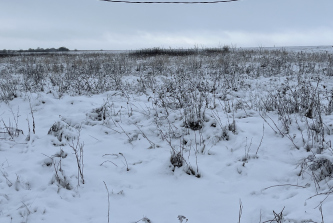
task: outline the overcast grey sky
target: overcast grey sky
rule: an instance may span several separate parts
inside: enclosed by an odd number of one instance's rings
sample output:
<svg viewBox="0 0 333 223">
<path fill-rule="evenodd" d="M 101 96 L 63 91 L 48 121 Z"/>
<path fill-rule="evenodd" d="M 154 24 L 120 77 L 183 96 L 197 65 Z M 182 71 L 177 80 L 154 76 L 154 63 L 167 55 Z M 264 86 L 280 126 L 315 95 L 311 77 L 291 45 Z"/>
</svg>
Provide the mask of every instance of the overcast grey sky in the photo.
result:
<svg viewBox="0 0 333 223">
<path fill-rule="evenodd" d="M 0 0 L 0 49 L 10 49 L 47 48 L 64 46 L 70 49 L 91 50 L 103 49 L 108 50 L 115 50 L 136 49 L 150 47 L 216 47 L 226 45 L 232 45 L 237 47 L 276 46 L 304 46 L 333 45 L 333 0 L 242 0 L 230 3 L 185 5 L 181 4 L 134 4 L 112 3 L 95 0 Z"/>
</svg>

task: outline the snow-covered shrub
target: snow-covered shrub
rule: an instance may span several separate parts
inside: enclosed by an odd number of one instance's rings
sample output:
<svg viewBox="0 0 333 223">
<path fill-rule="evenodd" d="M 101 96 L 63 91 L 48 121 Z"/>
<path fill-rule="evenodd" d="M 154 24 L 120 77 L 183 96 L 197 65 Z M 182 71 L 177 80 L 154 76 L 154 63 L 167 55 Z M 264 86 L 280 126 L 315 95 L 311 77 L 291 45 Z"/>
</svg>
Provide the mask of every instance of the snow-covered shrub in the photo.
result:
<svg viewBox="0 0 333 223">
<path fill-rule="evenodd" d="M 51 127 L 48 132 L 48 135 L 52 135 L 53 136 L 58 140 L 54 141 L 53 140 L 53 145 L 58 146 L 63 146 L 65 145 L 76 138 L 76 135 L 73 128 L 66 123 L 62 121 L 56 121 Z"/>
<path fill-rule="evenodd" d="M 54 173 L 51 179 L 50 184 L 57 184 L 59 188 L 64 188 L 68 190 L 70 190 L 74 187 L 71 186 L 70 180 L 67 176 L 63 167 L 63 162 L 65 158 L 66 158 L 68 154 L 62 149 L 60 149 L 60 151 L 51 156 L 47 156 L 47 157 L 43 162 L 43 166 L 54 169 Z"/>
<path fill-rule="evenodd" d="M 188 109 L 184 110 L 185 119 L 184 122 L 184 127 L 187 128 L 188 128 L 194 131 L 202 129 L 203 125 L 203 120 L 199 118 L 201 117 L 196 116 L 192 109 Z M 186 111 L 187 110 L 189 111 Z"/>
<path fill-rule="evenodd" d="M 184 158 L 181 152 L 175 153 L 176 152 L 172 152 L 170 159 L 170 161 L 174 168 L 178 167 L 182 167 L 183 166 L 183 162 Z"/>
<path fill-rule="evenodd" d="M 60 149 L 60 151 L 54 154 L 53 157 L 55 157 L 62 158 L 62 159 L 66 158 L 68 154 L 66 152 L 65 153 L 63 149 Z"/>
<path fill-rule="evenodd" d="M 301 133 L 304 148 L 308 149 L 309 147 L 324 148 L 325 137 L 324 124 L 322 116 L 327 109 L 323 104 L 327 97 L 328 96 L 323 95 L 324 86 L 322 90 L 320 84 L 320 79 L 316 78 L 310 79 L 311 78 L 298 77 L 298 79 L 286 78 L 286 80 L 278 87 L 267 95 L 262 97 L 260 109 L 266 112 L 276 111 L 278 115 L 278 123 L 269 117 L 276 129 L 275 131 L 280 133 L 281 136 L 287 136 L 292 142 L 296 148 L 300 148 L 294 143 L 294 139 L 290 134 L 291 129 L 296 127 Z"/>
<path fill-rule="evenodd" d="M 316 157 L 315 155 L 311 155 L 309 156 L 303 160 L 302 160 L 298 166 L 302 168 L 299 175 L 303 175 L 305 172 L 309 171 L 312 177 L 315 182 L 319 182 L 323 180 L 328 177 L 331 178 L 333 177 L 333 164 L 329 158 L 324 156 L 322 156 Z"/>
<path fill-rule="evenodd" d="M 184 223 L 183 222 L 185 223 L 189 220 L 184 216 L 182 215 L 178 215 L 178 217 L 177 217 L 180 223 Z M 185 221 L 186 222 L 184 222 L 184 221 Z"/>
<path fill-rule="evenodd" d="M 186 174 L 195 176 L 198 178 L 202 177 L 198 171 L 198 167 L 196 170 L 185 160 L 183 153 L 184 152 L 183 150 L 178 152 L 177 153 L 174 149 L 171 154 L 170 160 L 172 167 L 172 171 L 173 171 L 177 168 L 183 168 L 183 170 Z"/>
<path fill-rule="evenodd" d="M 17 94 L 18 82 L 12 77 L 7 77 L 4 79 L 0 79 L 0 101 L 3 101 L 7 103 L 17 97 L 18 93 Z"/>
<path fill-rule="evenodd" d="M 117 114 L 115 111 L 114 104 L 109 102 L 109 98 L 107 98 L 107 99 L 102 105 L 102 106 L 92 109 L 91 111 L 86 114 L 86 124 L 91 125 L 102 124 L 106 124 L 113 118 L 110 116 L 116 116 L 120 112 L 119 110 Z"/>
<path fill-rule="evenodd" d="M 13 118 L 14 122 L 13 120 L 12 122 L 10 118 L 7 123 L 2 118 L 0 121 L 0 138 L 5 139 L 6 139 L 9 137 L 13 140 L 21 135 L 24 135 L 23 130 L 19 129 L 18 126 L 19 115 L 19 111 L 15 114 L 12 109 L 13 108 L 10 108 Z"/>
<path fill-rule="evenodd" d="M 195 131 L 200 130 L 203 126 L 205 119 L 205 111 L 208 107 L 211 100 L 208 91 L 209 86 L 204 83 L 197 80 L 190 80 L 189 81 L 185 74 L 183 77 L 175 76 L 170 79 L 165 79 L 162 85 L 155 91 L 156 95 L 154 103 L 158 106 L 167 110 L 169 109 L 174 110 L 181 109 L 183 113 L 183 126 L 190 129 Z"/>
<path fill-rule="evenodd" d="M 91 112 L 87 113 L 88 120 L 89 119 L 93 120 L 91 121 L 101 122 L 105 121 L 109 115 L 108 110 L 108 108 L 104 105 L 98 108 L 92 109 Z"/>
<path fill-rule="evenodd" d="M 58 161 L 53 160 L 53 165 L 52 163 L 54 170 L 55 171 L 50 183 L 53 184 L 53 183 L 57 183 L 57 184 L 60 188 L 64 188 L 68 190 L 70 190 L 74 187 L 72 187 L 68 177 L 66 175 L 64 171 L 61 166 L 61 161 L 62 160 Z"/>
<path fill-rule="evenodd" d="M 15 138 L 13 137 L 19 137 L 17 136 L 23 135 L 23 130 L 18 129 L 14 127 L 4 126 L 2 129 L 0 126 L 0 136 L 1 138 L 5 138 L 9 137 L 13 139 Z"/>
<path fill-rule="evenodd" d="M 28 63 L 24 66 L 20 70 L 23 76 L 23 86 L 25 90 L 25 91 L 36 92 L 44 91 L 45 80 L 46 76 L 46 72 L 45 66 L 42 61 L 35 61 L 31 60 L 33 61 L 28 61 Z"/>
<path fill-rule="evenodd" d="M 76 159 L 78 171 L 77 173 L 77 177 L 78 181 L 77 186 L 80 186 L 80 178 L 83 185 L 85 183 L 84 178 L 83 170 L 84 168 L 84 163 L 83 159 L 84 151 L 84 142 L 81 143 L 80 140 L 80 129 L 75 144 L 73 139 L 71 143 L 69 143 L 69 145 L 73 151 Z"/>
<path fill-rule="evenodd" d="M 333 165 L 331 161 L 325 158 L 314 158 L 309 165 L 309 170 L 310 170 L 314 173 L 313 175 L 316 179 L 316 181 L 320 181 L 326 178 L 327 177 L 332 177 L 333 171 Z"/>
<path fill-rule="evenodd" d="M 135 222 L 136 223 L 140 222 L 147 223 L 152 223 L 152 221 L 147 217 L 143 217 L 143 218 Z"/>
<path fill-rule="evenodd" d="M 320 103 L 318 95 L 320 89 L 312 84 L 310 80 L 300 79 L 296 82 L 288 78 L 276 88 L 276 90 L 271 92 L 266 96 L 262 98 L 262 108 L 268 111 L 277 111 L 280 117 L 291 114 L 300 114 L 305 116 L 308 118 L 313 118 L 316 114 L 317 110 L 319 109 Z"/>
<path fill-rule="evenodd" d="M 189 175 L 192 175 L 198 178 L 202 177 L 201 176 L 199 172 L 198 174 L 198 171 L 195 170 L 192 166 L 188 165 L 184 168 L 185 173 Z"/>
<path fill-rule="evenodd" d="M 284 216 L 283 212 L 285 208 L 285 206 L 280 213 L 279 211 L 278 213 L 273 210 L 273 212 L 274 218 L 266 221 L 263 222 L 265 223 L 282 223 L 286 222 L 284 218 Z M 303 220 L 302 222 L 304 222 Z"/>
</svg>

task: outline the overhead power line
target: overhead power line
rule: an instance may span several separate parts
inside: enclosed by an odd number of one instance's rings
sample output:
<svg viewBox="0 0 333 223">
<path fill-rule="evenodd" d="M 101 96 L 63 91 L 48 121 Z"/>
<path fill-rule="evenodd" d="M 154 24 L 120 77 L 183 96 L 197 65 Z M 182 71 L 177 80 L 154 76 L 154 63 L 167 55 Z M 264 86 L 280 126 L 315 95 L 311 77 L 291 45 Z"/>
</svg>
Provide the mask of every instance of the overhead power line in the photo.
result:
<svg viewBox="0 0 333 223">
<path fill-rule="evenodd" d="M 100 0 L 103 1 L 115 3 L 121 3 L 138 4 L 204 4 L 221 3 L 226 3 L 240 1 L 238 0 L 229 0 L 211 1 L 188 1 L 190 2 L 184 1 L 147 1 L 137 1 L 119 0 Z"/>
</svg>

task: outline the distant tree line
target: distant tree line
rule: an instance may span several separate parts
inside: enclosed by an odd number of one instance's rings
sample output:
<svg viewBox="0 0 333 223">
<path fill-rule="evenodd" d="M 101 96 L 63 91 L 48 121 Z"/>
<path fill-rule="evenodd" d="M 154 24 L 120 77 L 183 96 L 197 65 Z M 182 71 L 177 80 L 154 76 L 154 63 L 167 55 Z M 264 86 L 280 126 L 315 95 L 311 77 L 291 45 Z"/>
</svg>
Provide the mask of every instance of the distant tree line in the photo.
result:
<svg viewBox="0 0 333 223">
<path fill-rule="evenodd" d="M 25 52 L 32 52 L 30 53 L 37 52 L 65 52 L 69 51 L 69 49 L 65 47 L 59 47 L 58 49 L 54 48 L 49 48 L 43 49 L 45 48 L 39 48 L 39 47 L 36 49 L 29 48 L 28 50 L 21 50 L 23 49 L 17 50 L 5 50 L 7 49 L 0 50 L 0 54 L 10 54 L 20 52 L 18 53 Z"/>
</svg>

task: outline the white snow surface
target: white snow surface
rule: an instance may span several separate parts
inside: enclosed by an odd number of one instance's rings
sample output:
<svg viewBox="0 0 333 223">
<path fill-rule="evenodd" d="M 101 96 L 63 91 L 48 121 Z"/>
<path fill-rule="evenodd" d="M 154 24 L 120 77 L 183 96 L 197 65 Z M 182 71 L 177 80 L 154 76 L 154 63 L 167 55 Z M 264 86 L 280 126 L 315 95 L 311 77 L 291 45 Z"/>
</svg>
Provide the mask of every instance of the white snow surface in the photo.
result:
<svg viewBox="0 0 333 223">
<path fill-rule="evenodd" d="M 236 134 L 230 133 L 230 140 L 219 140 L 217 127 L 212 126 L 215 117 L 212 111 L 206 110 L 207 119 L 202 130 L 189 132 L 186 136 L 172 140 L 175 147 L 187 141 L 186 150 L 183 151 L 187 164 L 175 169 L 170 162 L 171 151 L 170 146 L 162 137 L 154 122 L 156 115 L 148 96 L 136 94 L 124 95 L 117 91 L 91 96 L 63 96 L 60 100 L 49 93 L 23 95 L 9 102 L 0 104 L 0 111 L 2 122 L 11 127 L 16 127 L 24 132 L 13 138 L 6 133 L 2 133 L 0 141 L 0 223 L 28 222 L 35 223 L 41 222 L 54 223 L 69 222 L 92 223 L 110 222 L 117 223 L 143 222 L 166 223 L 186 222 L 193 223 L 232 223 L 241 222 L 245 223 L 264 222 L 274 219 L 275 215 L 283 212 L 285 222 L 322 222 L 322 215 L 317 206 L 325 199 L 322 210 L 325 222 L 333 222 L 333 196 L 312 196 L 325 191 L 333 184 L 329 181 L 316 186 L 310 176 L 301 177 L 297 166 L 300 161 L 310 155 L 304 148 L 296 149 L 288 138 L 275 133 L 254 110 L 239 110 L 234 114 L 227 114 L 217 107 L 216 111 L 225 126 L 235 115 L 236 127 Z M 83 144 L 83 168 L 84 184 L 78 177 L 78 167 L 72 144 L 76 145 L 78 138 Z M 109 103 L 112 116 L 102 120 L 97 119 L 93 109 L 100 108 L 104 103 Z M 251 94 L 260 94 L 260 87 L 274 84 L 270 78 L 260 78 L 252 81 L 254 87 Z M 55 136 L 48 133 L 52 125 L 58 122 L 65 126 L 61 141 Z M 182 123 L 181 114 L 176 111 L 169 115 L 169 120 L 174 127 L 179 129 Z M 62 187 L 55 178 L 56 168 L 60 177 L 66 177 L 69 188 Z M 240 91 L 233 95 L 246 100 L 250 93 Z M 186 171 L 189 165 L 201 176 L 188 175 Z M 30 140 L 25 139 L 29 134 L 27 119 L 31 128 Z M 325 116 L 327 122 L 333 122 L 333 116 Z M 205 146 L 202 153 L 203 146 L 200 142 L 201 138 L 205 139 Z M 278 116 L 272 112 L 271 117 L 276 121 Z M 33 116 L 35 123 L 35 135 L 33 131 Z M 296 129 L 291 135 L 300 134 Z M 332 79 L 327 78 L 327 83 L 332 83 Z"/>
</svg>

